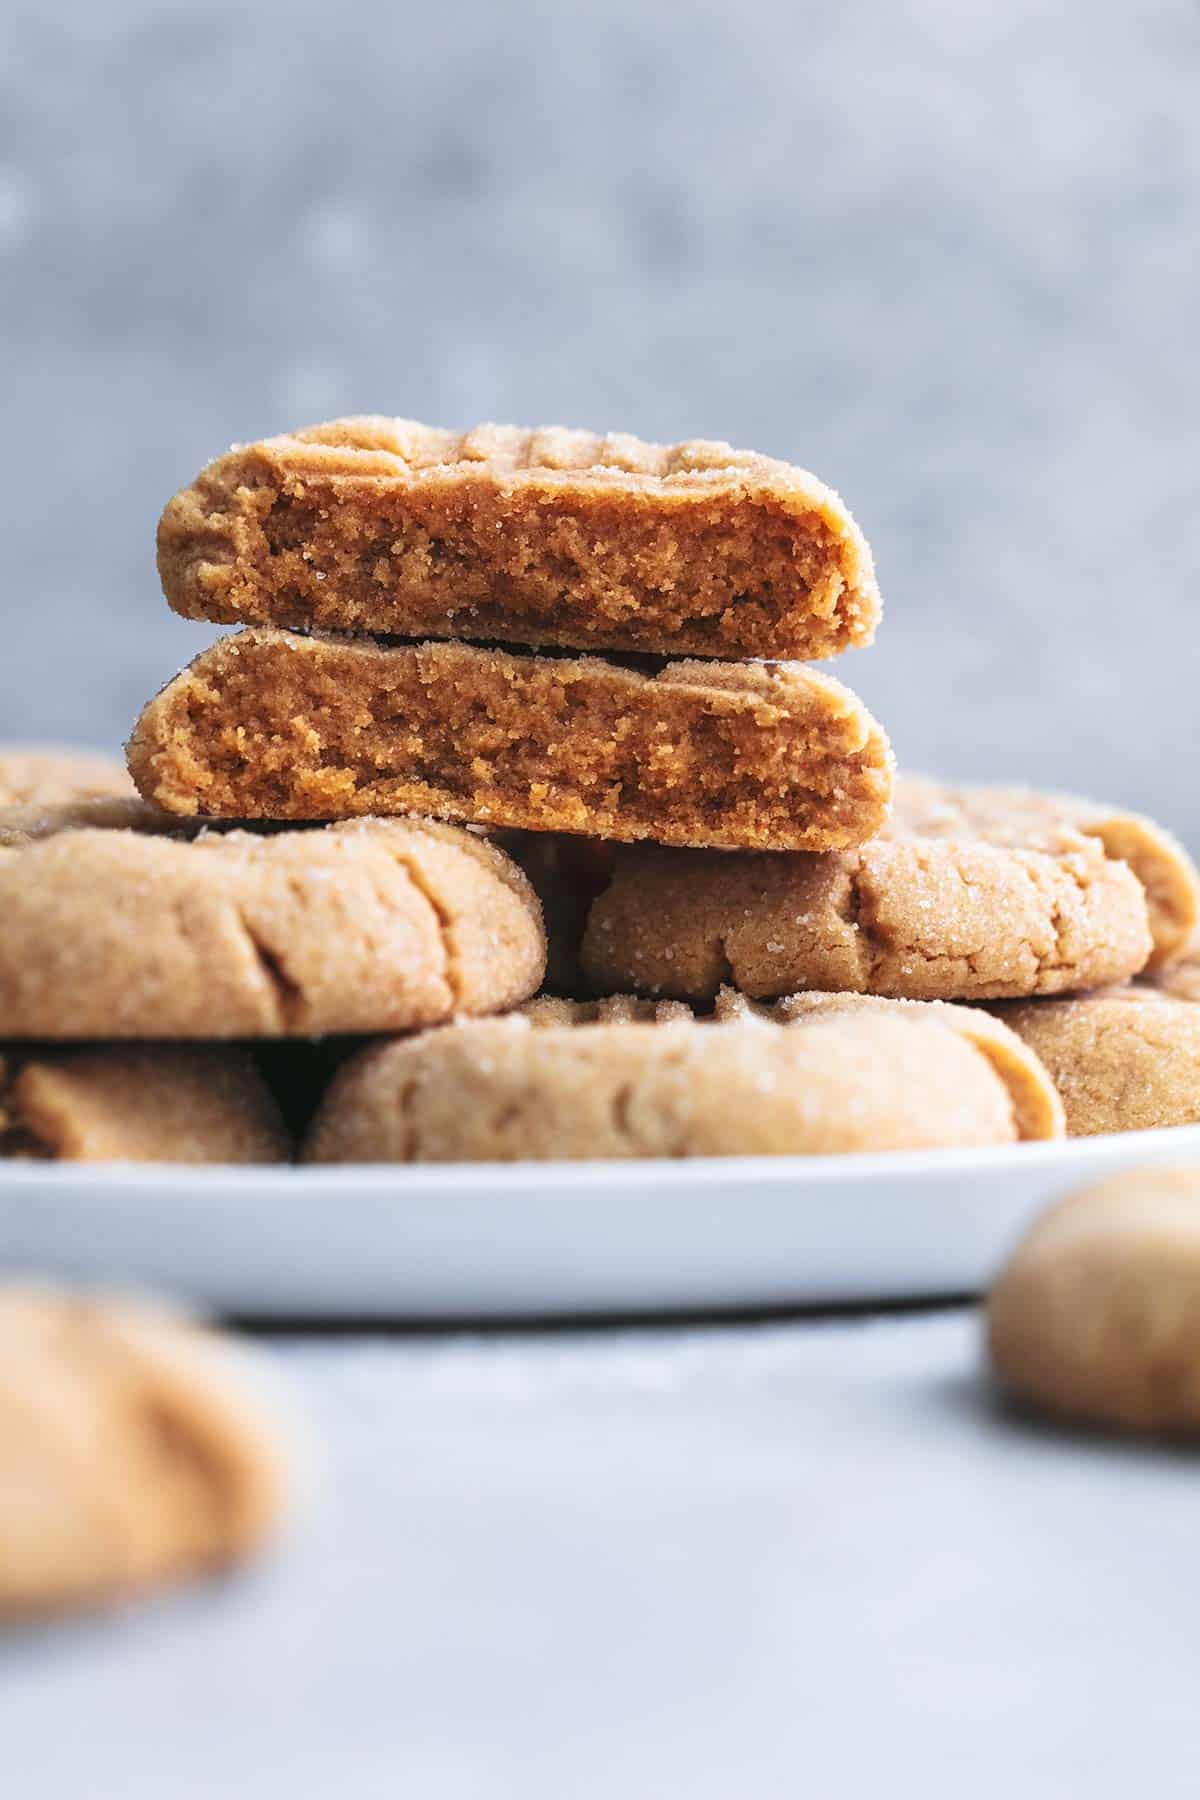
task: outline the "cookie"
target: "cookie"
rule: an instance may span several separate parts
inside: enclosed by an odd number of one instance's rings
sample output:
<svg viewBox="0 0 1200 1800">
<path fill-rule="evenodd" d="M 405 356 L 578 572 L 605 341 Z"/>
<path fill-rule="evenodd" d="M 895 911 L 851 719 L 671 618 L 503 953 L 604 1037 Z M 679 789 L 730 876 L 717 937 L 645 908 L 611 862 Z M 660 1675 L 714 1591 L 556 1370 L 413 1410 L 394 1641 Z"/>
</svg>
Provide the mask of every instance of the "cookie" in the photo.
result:
<svg viewBox="0 0 1200 1800">
<path fill-rule="evenodd" d="M 24 1048 L 0 1049 L 0 1157 L 58 1161 L 112 1161 L 244 1164 L 290 1161 L 291 1145 L 279 1108 L 250 1053 L 236 1047 L 154 1045 L 88 1048 L 66 1051 Z"/>
<path fill-rule="evenodd" d="M 1005 1387 L 1030 1405 L 1066 1420 L 1143 1433 L 1194 1434 L 1200 1427 L 1200 1171 L 1154 1169 L 1121 1174 L 1063 1202 L 1038 1219 L 993 1287 L 987 1306 L 987 1339 L 992 1364 Z"/>
<path fill-rule="evenodd" d="M 1037 1001 L 997 1008 L 997 1015 L 1031 1047 L 1049 1071 L 1064 1102 L 1069 1134 L 1076 1137 L 1200 1122 L 1200 1006 L 1146 988 L 1131 986 L 1054 1001 Z"/>
<path fill-rule="evenodd" d="M 907 774 L 896 781 L 890 835 L 961 840 L 967 838 L 1002 846 L 1053 851 L 1072 846 L 1078 833 L 1099 840 L 1110 859 L 1127 862 L 1145 889 L 1153 943 L 1148 968 L 1162 967 L 1183 954 L 1200 922 L 1200 880 L 1191 859 L 1170 833 L 1152 820 L 1080 798 L 1017 788 L 951 785 Z"/>
<path fill-rule="evenodd" d="M 411 812 L 502 827 L 575 832 L 616 839 L 737 847 L 826 848 L 860 842 L 883 824 L 892 788 L 892 760 L 885 736 L 856 698 L 828 677 L 795 665 L 776 666 L 683 662 L 649 673 L 600 658 L 519 654 L 456 643 L 387 646 L 254 628 L 223 639 L 199 656 L 144 709 L 129 746 L 130 770 L 143 796 L 173 813 L 294 820 Z"/>
<path fill-rule="evenodd" d="M 509 1007 L 535 992 L 544 970 L 545 944 L 539 906 L 524 874 L 496 846 L 455 828 L 414 820 L 367 820 L 313 829 L 260 833 L 207 830 L 194 837 L 71 827 L 0 849 L 0 1039 L 210 1039 L 306 1036 L 400 1030 Z"/>
<path fill-rule="evenodd" d="M 246 1377 L 222 1339 L 143 1302 L 85 1297 L 47 1288 L 0 1288 L 0 1618 L 17 1618 L 124 1601 L 153 1586 L 224 1568 L 253 1554 L 276 1529 L 284 1507 L 286 1479 L 271 1425 L 247 1390 Z"/>
<path fill-rule="evenodd" d="M 121 796 L 80 798 L 57 802 L 28 803 L 0 806 L 0 849 L 16 847 L 56 835 L 68 829 L 92 829 L 122 830 L 186 838 L 196 835 L 206 822 L 181 819 L 149 804 L 132 792 Z"/>
<path fill-rule="evenodd" d="M 1193 938 L 1180 958 L 1164 967 L 1153 969 L 1140 978 L 1146 985 L 1174 998 L 1194 1003 L 1200 1002 L 1200 943 Z"/>
<path fill-rule="evenodd" d="M 728 658 L 815 659 L 871 641 L 881 606 L 868 545 L 839 498 L 809 473 L 721 443 L 691 442 L 669 447 L 557 428 L 529 431 L 487 425 L 460 435 L 394 419 L 374 417 L 342 420 L 229 451 L 167 505 L 158 532 L 159 570 L 169 603 L 186 617 L 393 636 L 447 638 Z"/>
<path fill-rule="evenodd" d="M 620 998 L 590 1005 L 542 999 L 523 1016 L 454 1027 L 370 1047 L 353 1057 L 336 1077 L 308 1136 L 305 1158 L 313 1162 L 525 1161 L 764 1154 L 813 1154 L 932 1146 L 993 1144 L 1061 1134 L 1061 1112 L 1045 1074 L 1011 1034 L 967 1009 L 921 1007 L 832 996 L 803 996 L 768 1013 L 754 1013 L 739 996 L 725 995 L 715 1021 L 697 1021 L 686 1007 Z"/>
<path fill-rule="evenodd" d="M 1145 891 L 1126 863 L 1108 858 L 1100 841 L 1078 834 L 1054 851 L 1007 848 L 976 840 L 880 837 L 856 849 L 827 855 L 723 855 L 644 847 L 620 853 L 609 885 L 591 907 L 579 957 L 585 977 L 598 991 L 628 989 L 700 1001 L 728 983 L 758 998 L 812 988 L 916 999 L 981 999 L 1055 993 L 1124 980 L 1142 968 L 1152 950 Z"/>
<path fill-rule="evenodd" d="M 0 746 L 0 807 L 50 805 L 66 801 L 113 795 L 129 795 L 132 791 L 128 774 L 121 762 L 97 753 L 58 747 Z"/>
</svg>

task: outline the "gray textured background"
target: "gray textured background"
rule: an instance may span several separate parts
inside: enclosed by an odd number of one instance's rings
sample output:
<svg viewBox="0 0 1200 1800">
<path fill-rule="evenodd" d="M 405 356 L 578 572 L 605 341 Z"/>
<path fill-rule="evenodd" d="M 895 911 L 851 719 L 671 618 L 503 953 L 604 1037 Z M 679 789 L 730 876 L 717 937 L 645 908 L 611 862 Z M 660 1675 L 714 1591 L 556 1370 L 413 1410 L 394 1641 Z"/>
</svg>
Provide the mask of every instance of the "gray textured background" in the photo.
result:
<svg viewBox="0 0 1200 1800">
<path fill-rule="evenodd" d="M 726 438 L 807 463 L 843 491 L 874 541 L 888 610 L 878 649 L 841 664 L 891 729 L 902 759 L 966 775 L 1055 780 L 1156 809 L 1200 843 L 1200 796 L 1193 787 L 1196 634 L 1200 15 L 1191 0 L 854 3 L 602 0 L 373 4 L 8 0 L 0 27 L 0 303 L 5 360 L 0 585 L 8 625 L 0 671 L 0 734 L 118 740 L 144 698 L 209 635 L 171 620 L 156 592 L 151 535 L 163 499 L 228 442 L 349 410 L 392 410 L 454 425 L 489 417 Z"/>
</svg>

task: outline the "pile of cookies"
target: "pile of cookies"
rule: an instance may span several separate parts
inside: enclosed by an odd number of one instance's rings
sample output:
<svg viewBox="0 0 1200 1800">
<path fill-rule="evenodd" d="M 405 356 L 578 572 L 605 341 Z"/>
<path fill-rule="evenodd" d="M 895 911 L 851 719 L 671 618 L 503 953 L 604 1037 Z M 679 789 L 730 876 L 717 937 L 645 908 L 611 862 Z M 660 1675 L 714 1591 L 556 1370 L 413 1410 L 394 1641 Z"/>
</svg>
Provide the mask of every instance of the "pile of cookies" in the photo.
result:
<svg viewBox="0 0 1200 1800">
<path fill-rule="evenodd" d="M 1084 802 L 896 777 L 886 735 L 855 695 L 808 663 L 871 642 L 881 609 L 869 547 L 839 498 L 807 472 L 714 442 L 660 448 L 628 437 L 484 427 L 458 437 L 399 420 L 349 419 L 230 451 L 167 505 L 159 530 L 159 567 L 168 602 L 183 616 L 239 627 L 200 655 L 142 710 L 127 751 L 139 798 L 99 772 L 9 762 L 0 766 L 0 1041 L 0 1154 L 401 1162 L 834 1151 L 991 1143 L 1200 1119 L 1200 1014 L 1183 973 L 1197 918 L 1197 875 L 1185 853 L 1154 823 Z"/>
<path fill-rule="evenodd" d="M 167 505 L 158 563 L 169 604 L 186 617 L 241 627 L 201 654 L 142 711 L 123 768 L 70 752 L 0 752 L 0 1158 L 186 1162 L 417 1162 L 834 1152 L 1003 1143 L 1200 1121 L 1198 877 L 1187 855 L 1153 822 L 1083 801 L 896 777 L 886 735 L 852 692 L 807 664 L 871 641 L 881 609 L 868 544 L 837 496 L 805 472 L 715 443 L 652 447 L 633 438 L 484 427 L 459 437 L 396 420 L 346 420 L 229 452 Z M 96 1602 L 247 1557 L 278 1528 L 288 1488 L 273 1429 L 215 1338 L 145 1306 L 25 1288 L 0 1294 L 1 1615 Z M 999 1281 L 988 1312 L 992 1360 L 1010 1391 L 1064 1416 L 1162 1431 L 1200 1425 L 1193 1319 L 1200 1258 L 1196 1177 L 1157 1177 L 1070 1204 L 1038 1226 Z"/>
</svg>

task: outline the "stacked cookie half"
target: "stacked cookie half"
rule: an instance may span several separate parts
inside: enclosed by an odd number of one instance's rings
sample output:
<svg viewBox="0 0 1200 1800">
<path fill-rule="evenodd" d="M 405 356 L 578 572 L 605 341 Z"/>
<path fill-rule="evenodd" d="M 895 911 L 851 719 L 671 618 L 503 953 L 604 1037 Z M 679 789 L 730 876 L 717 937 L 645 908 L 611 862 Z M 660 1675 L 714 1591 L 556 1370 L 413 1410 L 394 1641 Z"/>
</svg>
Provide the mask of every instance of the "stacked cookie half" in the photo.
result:
<svg viewBox="0 0 1200 1800">
<path fill-rule="evenodd" d="M 130 743 L 130 765 L 143 795 L 175 813 L 298 820 L 404 813 L 481 825 L 735 849 L 838 849 L 867 839 L 886 818 L 892 771 L 885 736 L 852 693 L 793 659 L 826 656 L 872 636 L 879 604 L 868 547 L 839 499 L 807 473 L 720 445 L 694 442 L 665 449 L 628 438 L 485 427 L 460 437 L 395 420 L 348 420 L 229 453 L 168 505 L 159 533 L 159 565 L 169 602 L 184 615 L 249 626 L 202 655 L 143 712 Z"/>
</svg>

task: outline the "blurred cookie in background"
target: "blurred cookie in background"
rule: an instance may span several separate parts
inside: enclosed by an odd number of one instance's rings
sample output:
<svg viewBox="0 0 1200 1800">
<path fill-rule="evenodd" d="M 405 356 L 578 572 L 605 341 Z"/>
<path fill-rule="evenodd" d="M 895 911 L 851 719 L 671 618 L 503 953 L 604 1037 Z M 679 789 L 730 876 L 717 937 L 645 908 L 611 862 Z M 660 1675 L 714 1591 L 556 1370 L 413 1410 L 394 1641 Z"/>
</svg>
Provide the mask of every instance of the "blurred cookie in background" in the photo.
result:
<svg viewBox="0 0 1200 1800">
<path fill-rule="evenodd" d="M 1037 1219 L 992 1288 L 986 1311 L 987 1348 L 1002 1386 L 1026 1404 L 1064 1420 L 1136 1432 L 1191 1435 L 1200 1430 L 1200 1170 L 1154 1169 L 1124 1173 L 1064 1201 Z"/>
<path fill-rule="evenodd" d="M 76 800 L 114 796 L 131 796 L 135 790 L 122 760 L 96 752 L 57 746 L 0 745 L 0 806 L 41 806 Z"/>
</svg>

